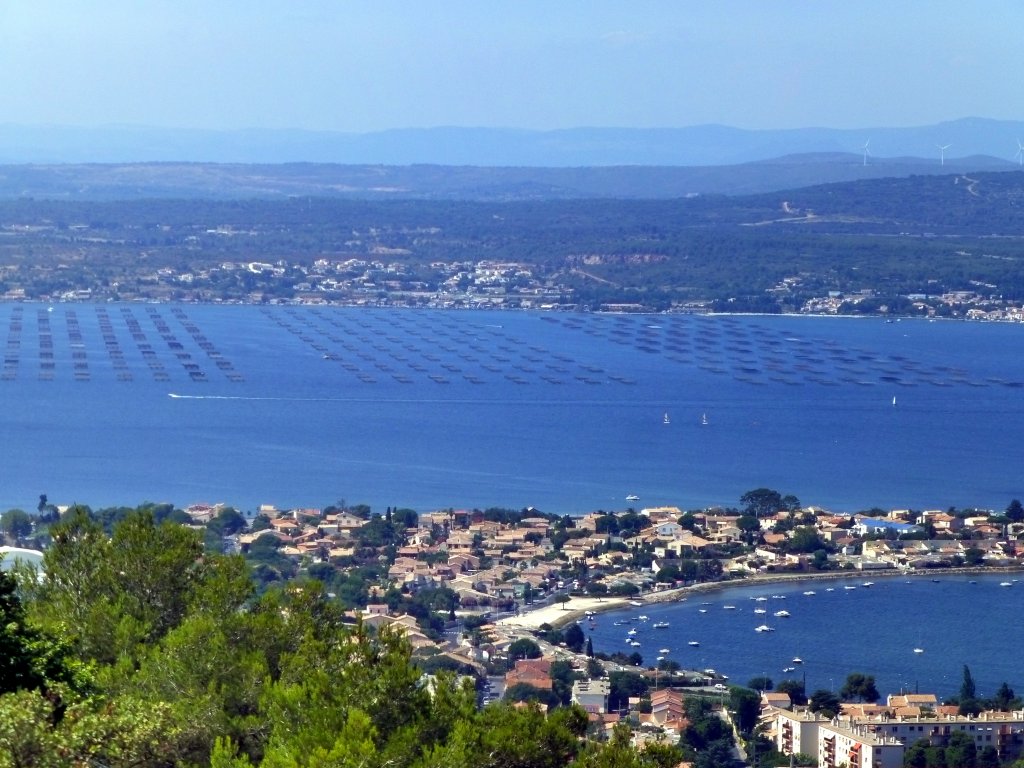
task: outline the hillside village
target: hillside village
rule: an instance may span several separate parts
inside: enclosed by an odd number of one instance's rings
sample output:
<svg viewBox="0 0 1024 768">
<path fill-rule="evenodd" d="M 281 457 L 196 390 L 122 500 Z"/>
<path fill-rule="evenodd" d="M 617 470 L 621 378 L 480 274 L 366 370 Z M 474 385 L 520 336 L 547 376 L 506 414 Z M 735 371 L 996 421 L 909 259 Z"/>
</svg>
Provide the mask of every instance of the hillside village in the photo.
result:
<svg viewBox="0 0 1024 768">
<path fill-rule="evenodd" d="M 639 653 L 595 654 L 581 624 L 598 611 L 681 598 L 688 590 L 708 590 L 742 579 L 826 578 L 830 575 L 933 572 L 948 568 L 1015 569 L 1024 563 L 1024 507 L 1015 499 L 1004 512 L 973 510 L 896 510 L 844 515 L 805 506 L 766 488 L 743 495 L 743 508 L 684 511 L 674 507 L 599 511 L 578 518 L 548 514 L 535 509 L 441 510 L 425 513 L 389 508 L 382 516 L 361 505 L 282 510 L 265 505 L 249 518 L 222 504 L 161 509 L 160 515 L 203 532 L 207 546 L 242 554 L 261 588 L 310 576 L 347 609 L 348 620 L 378 633 L 402 634 L 424 675 L 450 670 L 474 680 L 481 705 L 497 700 L 547 710 L 573 704 L 587 711 L 590 738 L 615 740 L 627 732 L 633 745 L 681 745 L 706 758 L 699 768 L 720 764 L 725 741 L 734 761 L 755 762 L 760 749 L 782 765 L 790 754 L 803 765 L 897 768 L 924 738 L 936 749 L 970 737 L 975 749 L 1004 761 L 1019 754 L 1024 744 L 1024 708 L 1010 690 L 992 700 L 963 699 L 950 707 L 929 694 L 891 698 L 882 706 L 862 689 L 841 699 L 823 690 L 809 695 L 795 679 L 758 690 L 732 683 L 716 670 L 685 669 L 670 659 L 644 660 Z M 45 547 L 44 524 L 32 536 L 6 537 L 16 545 Z M 728 728 L 713 739 L 695 736 L 707 727 L 707 718 Z M 108 524 L 127 511 L 118 509 L 89 513 Z M 3 515 L 5 535 L 14 515 Z"/>
<path fill-rule="evenodd" d="M 452 668 L 481 679 L 484 701 L 499 697 L 539 702 L 546 707 L 572 701 L 586 708 L 598 731 L 630 722 L 636 743 L 653 738 L 676 740 L 686 722 L 682 690 L 722 696 L 728 687 L 714 670 L 686 670 L 669 661 L 649 662 L 638 656 L 587 654 L 577 620 L 586 612 L 675 597 L 681 588 L 719 585 L 734 579 L 803 577 L 854 572 L 907 573 L 957 567 L 1016 568 L 1024 561 L 1024 515 L 1016 501 L 1003 513 L 979 511 L 903 510 L 845 515 L 799 506 L 795 500 L 762 488 L 746 495 L 747 509 L 685 511 L 671 506 L 589 514 L 575 519 L 532 510 L 441 510 L 417 515 L 410 510 L 389 510 L 382 516 L 361 507 L 281 510 L 265 505 L 242 533 L 228 540 L 260 569 L 279 568 L 281 578 L 304 571 L 323 580 L 328 589 L 346 590 L 346 573 L 368 580 L 355 601 L 348 591 L 352 618 L 374 627 L 398 627 L 428 669 Z M 806 745 L 835 725 L 829 719 L 794 714 L 788 695 L 766 693 L 765 713 L 778 711 L 770 728 L 783 752 L 787 742 L 778 734 L 800 722 Z M 225 514 L 223 506 L 196 505 L 185 510 L 194 524 L 205 525 Z M 858 716 L 880 718 L 883 709 L 864 710 Z M 531 615 L 556 617 L 549 623 L 531 620 Z M 844 725 L 859 733 L 871 725 Z M 898 717 L 911 717 L 910 710 L 898 709 Z M 933 707 L 937 717 L 950 715 Z"/>
</svg>

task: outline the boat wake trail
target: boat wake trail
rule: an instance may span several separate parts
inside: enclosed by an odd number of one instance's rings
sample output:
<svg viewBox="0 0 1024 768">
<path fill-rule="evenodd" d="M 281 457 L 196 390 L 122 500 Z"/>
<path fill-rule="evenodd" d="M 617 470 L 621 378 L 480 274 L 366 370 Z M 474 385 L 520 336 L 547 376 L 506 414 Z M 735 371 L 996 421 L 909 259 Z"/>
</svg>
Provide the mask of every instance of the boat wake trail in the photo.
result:
<svg viewBox="0 0 1024 768">
<path fill-rule="evenodd" d="M 306 402 L 320 402 L 343 401 L 343 398 L 291 397 L 265 396 L 242 396 L 220 395 L 187 395 L 175 393 L 168 393 L 168 397 L 174 399 L 197 400 L 219 400 L 242 401 L 283 401 Z"/>
</svg>

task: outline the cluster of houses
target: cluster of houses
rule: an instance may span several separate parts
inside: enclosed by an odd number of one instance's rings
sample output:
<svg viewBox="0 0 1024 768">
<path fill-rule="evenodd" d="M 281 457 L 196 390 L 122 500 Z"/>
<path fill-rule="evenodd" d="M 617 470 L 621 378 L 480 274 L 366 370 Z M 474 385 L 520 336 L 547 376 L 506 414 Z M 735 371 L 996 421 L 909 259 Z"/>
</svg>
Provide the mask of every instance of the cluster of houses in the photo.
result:
<svg viewBox="0 0 1024 768">
<path fill-rule="evenodd" d="M 583 678 L 575 680 L 572 685 L 571 702 L 587 712 L 592 732 L 606 738 L 619 723 L 630 723 L 633 727 L 635 744 L 640 745 L 650 742 L 677 743 L 688 722 L 685 713 L 683 691 L 671 688 L 654 689 L 643 703 L 640 697 L 630 697 L 627 706 L 616 711 L 609 710 L 610 682 L 606 679 Z M 504 680 L 506 688 L 523 683 L 542 691 L 552 691 L 551 667 L 553 658 L 518 659 L 513 669 L 506 673 Z"/>
<path fill-rule="evenodd" d="M 787 546 L 797 529 L 810 527 L 828 552 L 827 567 L 834 569 L 908 569 L 964 565 L 1008 567 L 1021 564 L 1024 550 L 1015 537 L 1024 534 L 1024 523 L 994 524 L 988 514 L 961 516 L 947 512 L 895 510 L 883 517 L 836 515 L 823 510 L 782 511 L 759 519 L 760 531 L 740 530 L 741 514 L 716 510 L 689 514 L 686 527 L 680 523 L 684 511 L 672 506 L 640 510 L 641 527 L 617 533 L 618 526 L 608 524 L 609 513 L 598 512 L 575 518 L 560 538 L 553 536 L 564 521 L 528 511 L 513 522 L 497 522 L 478 510 L 444 510 L 418 514 L 415 526 L 405 529 L 380 587 L 412 592 L 427 587 L 446 587 L 457 593 L 462 608 L 520 607 L 533 598 L 574 584 L 565 582 L 569 570 L 577 566 L 586 571 L 589 586 L 600 583 L 625 595 L 655 587 L 657 572 L 679 559 L 718 560 L 728 576 L 804 570 L 812 566 L 812 554 Z M 342 510 L 325 513 L 317 509 L 278 510 L 266 505 L 259 510 L 267 521 L 265 528 L 244 532 L 237 541 L 243 553 L 262 537 L 274 537 L 279 553 L 302 562 L 333 563 L 345 569 L 360 552 L 360 529 L 369 523 L 367 517 Z M 219 505 L 195 505 L 185 510 L 196 524 L 206 523 L 219 512 Z M 644 567 L 633 566 L 642 551 Z M 933 538 L 922 538 L 924 530 L 934 531 Z"/>
<path fill-rule="evenodd" d="M 963 564 L 1019 566 L 1023 554 L 1015 538 L 1024 533 L 1024 523 L 993 523 L 990 514 L 958 515 L 936 510 L 916 513 L 896 510 L 884 516 L 836 515 L 823 510 L 782 511 L 759 519 L 757 532 L 737 512 L 713 511 L 687 514 L 675 507 L 655 507 L 632 514 L 629 526 L 612 525 L 603 511 L 575 518 L 568 532 L 560 519 L 527 510 L 512 522 L 499 522 L 476 510 L 443 510 L 420 514 L 396 544 L 383 581 L 371 591 L 371 599 L 394 587 L 407 593 L 430 587 L 447 587 L 458 595 L 461 614 L 485 616 L 496 607 L 517 609 L 546 593 L 568 593 L 576 576 L 585 572 L 588 587 L 599 581 L 609 588 L 625 585 L 645 592 L 677 585 L 658 583 L 657 573 L 671 561 L 717 559 L 732 576 L 809 568 L 812 555 L 786 546 L 798 528 L 810 528 L 827 547 L 829 568 L 862 570 L 929 568 Z M 787 694 L 765 693 L 761 721 L 781 753 L 815 755 L 821 768 L 899 768 L 909 744 L 926 737 L 938 744 L 956 730 L 972 735 L 979 747 L 994 746 L 1001 758 L 1018 754 L 1024 741 L 1024 712 L 960 716 L 928 695 L 891 696 L 885 705 L 845 704 L 838 718 L 828 718 L 791 705 Z M 243 532 L 238 541 L 243 550 L 266 535 L 276 538 L 280 553 L 302 560 L 346 565 L 361 549 L 360 531 L 370 520 L 349 511 L 279 510 L 264 506 L 265 528 Z M 405 634 L 416 653 L 450 658 L 476 671 L 478 678 L 495 673 L 495 662 L 508 658 L 511 644 L 532 634 L 521 627 L 486 623 L 472 635 L 428 637 L 413 616 L 392 614 L 382 600 L 354 610 L 353 615 L 374 628 L 391 627 Z M 682 692 L 657 686 L 643 706 L 634 698 L 627 709 L 608 711 L 608 678 L 579 674 L 572 687 L 572 701 L 588 712 L 594 733 L 608 733 L 625 719 L 633 725 L 634 741 L 675 743 L 687 725 Z M 545 692 L 552 689 L 552 661 L 569 660 L 582 674 L 587 659 L 541 641 L 543 657 L 517 660 L 504 674 L 505 688 L 523 683 Z M 197 524 L 217 514 L 216 506 L 186 509 Z"/>
<path fill-rule="evenodd" d="M 818 768 L 903 768 L 907 748 L 925 739 L 931 746 L 945 746 L 954 733 L 966 734 L 974 743 L 978 753 L 987 747 L 992 747 L 1003 765 L 1019 757 L 1024 749 L 1024 711 L 998 712 L 983 712 L 977 715 L 959 715 L 957 706 L 940 706 L 934 694 L 889 695 L 885 704 L 844 704 L 836 717 L 829 718 L 803 707 L 793 707 L 785 693 L 765 693 L 762 698 L 761 724 L 780 752 L 787 755 L 805 754 L 817 759 Z"/>
</svg>

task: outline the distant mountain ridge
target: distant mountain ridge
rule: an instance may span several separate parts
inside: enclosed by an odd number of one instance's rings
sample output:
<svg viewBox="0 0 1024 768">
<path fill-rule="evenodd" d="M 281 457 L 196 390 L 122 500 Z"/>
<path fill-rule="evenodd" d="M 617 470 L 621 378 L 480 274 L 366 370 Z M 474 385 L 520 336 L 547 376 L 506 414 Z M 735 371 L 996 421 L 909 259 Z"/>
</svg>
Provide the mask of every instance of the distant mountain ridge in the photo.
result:
<svg viewBox="0 0 1024 768">
<path fill-rule="evenodd" d="M 0 199 L 95 200 L 169 199 L 276 199 L 302 197 L 318 198 L 492 201 L 608 199 L 669 199 L 703 195 L 749 195 L 804 188 L 824 184 L 859 182 L 882 178 L 963 174 L 1018 170 L 1017 164 L 987 156 L 947 159 L 943 166 L 938 160 L 915 158 L 873 159 L 865 165 L 862 157 L 839 152 L 792 155 L 736 165 L 708 166 L 500 167 L 420 165 L 355 165 L 316 163 L 255 164 L 179 163 L 0 165 Z"/>
<path fill-rule="evenodd" d="M 718 125 L 647 129 L 623 128 L 577 128 L 547 131 L 452 127 L 396 129 L 362 134 L 292 130 L 184 130 L 129 126 L 91 127 L 0 125 L 0 164 L 21 164 L 196 162 L 236 164 L 327 163 L 355 165 L 417 165 L 559 168 L 623 166 L 707 166 L 736 165 L 792 155 L 814 153 L 843 153 L 861 158 L 866 143 L 871 159 L 910 157 L 940 160 L 939 146 L 947 146 L 945 160 L 979 155 L 1013 161 L 1024 138 L 1024 122 L 971 117 L 919 127 L 880 127 L 857 129 L 811 128 L 755 130 Z"/>
</svg>

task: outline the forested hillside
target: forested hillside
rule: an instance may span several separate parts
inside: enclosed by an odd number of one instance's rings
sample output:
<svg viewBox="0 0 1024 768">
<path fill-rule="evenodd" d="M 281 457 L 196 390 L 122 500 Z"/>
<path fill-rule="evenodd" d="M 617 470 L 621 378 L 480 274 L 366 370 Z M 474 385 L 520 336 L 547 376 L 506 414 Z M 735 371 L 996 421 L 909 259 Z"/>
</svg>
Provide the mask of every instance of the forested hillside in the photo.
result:
<svg viewBox="0 0 1024 768">
<path fill-rule="evenodd" d="M 249 299 L 254 291 L 281 299 L 296 298 L 304 289 L 333 301 L 352 297 L 342 289 L 324 294 L 307 272 L 317 260 L 357 263 L 359 271 L 403 269 L 415 291 L 435 291 L 453 272 L 484 261 L 526 264 L 536 285 L 579 306 L 628 301 L 658 310 L 683 302 L 731 301 L 734 310 L 787 311 L 828 292 L 867 292 L 890 297 L 963 291 L 1008 301 L 1024 299 L 1024 275 L 1018 262 L 1023 231 L 1024 172 L 866 180 L 746 197 L 700 196 L 669 200 L 559 200 L 506 202 L 372 201 L 302 198 L 279 201 L 257 199 L 224 201 L 155 199 L 111 202 L 9 201 L 0 204 L 0 290 L 43 299 L 76 289 L 90 290 L 95 298 Z M 282 264 L 284 269 L 273 279 L 241 271 L 203 281 L 204 272 L 224 262 Z M 163 279 L 159 269 L 172 270 L 172 289 L 148 293 L 148 286 Z M 375 277 L 374 301 L 389 296 Z"/>
</svg>

